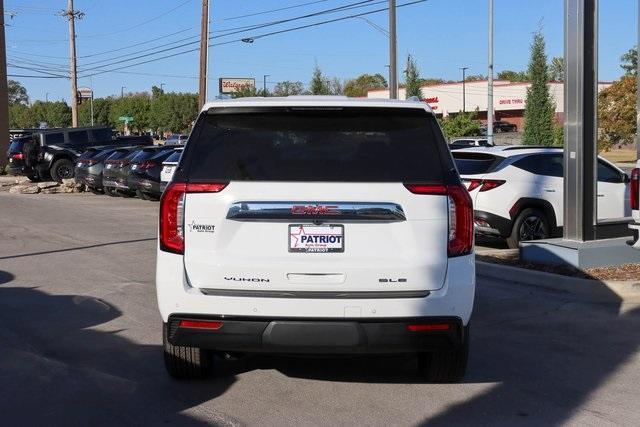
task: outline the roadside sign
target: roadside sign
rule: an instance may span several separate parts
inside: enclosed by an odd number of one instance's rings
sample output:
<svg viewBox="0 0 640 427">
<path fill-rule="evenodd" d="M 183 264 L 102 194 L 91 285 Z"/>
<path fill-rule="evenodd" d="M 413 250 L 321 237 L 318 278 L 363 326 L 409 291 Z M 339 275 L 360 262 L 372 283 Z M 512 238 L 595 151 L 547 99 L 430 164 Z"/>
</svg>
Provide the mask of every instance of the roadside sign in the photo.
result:
<svg viewBox="0 0 640 427">
<path fill-rule="evenodd" d="M 134 118 L 130 116 L 120 116 L 119 119 L 119 121 L 125 121 L 123 122 L 128 123 L 134 121 Z"/>
<path fill-rule="evenodd" d="M 79 89 L 78 87 L 78 92 L 79 98 L 83 98 L 88 99 L 92 98 L 93 94 L 92 88 L 88 87 L 80 87 Z"/>
<path fill-rule="evenodd" d="M 219 78 L 219 92 L 222 94 L 230 94 L 241 90 L 248 87 L 255 87 L 255 78 Z"/>
</svg>

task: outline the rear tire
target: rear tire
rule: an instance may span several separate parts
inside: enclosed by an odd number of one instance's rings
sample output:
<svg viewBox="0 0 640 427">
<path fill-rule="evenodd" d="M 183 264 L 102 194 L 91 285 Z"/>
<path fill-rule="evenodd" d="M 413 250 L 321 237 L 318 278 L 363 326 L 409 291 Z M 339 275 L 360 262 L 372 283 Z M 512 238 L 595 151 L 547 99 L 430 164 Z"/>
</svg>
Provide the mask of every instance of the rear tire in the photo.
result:
<svg viewBox="0 0 640 427">
<path fill-rule="evenodd" d="M 119 195 L 115 190 L 110 187 L 103 187 L 103 190 L 105 194 L 111 197 L 119 197 Z"/>
<path fill-rule="evenodd" d="M 465 375 L 468 362 L 469 352 L 469 326 L 464 328 L 464 336 L 462 344 L 457 348 L 452 350 L 423 353 L 418 355 L 419 368 L 423 377 L 427 382 L 434 383 L 450 383 L 459 382 Z"/>
<path fill-rule="evenodd" d="M 74 164 L 71 160 L 67 159 L 59 159 L 53 163 L 50 172 L 51 176 L 54 181 L 60 182 L 64 179 L 69 179 L 74 177 Z"/>
<path fill-rule="evenodd" d="M 136 190 L 136 192 L 135 192 L 137 197 L 142 200 L 149 200 L 145 194 L 141 191 L 140 190 Z"/>
<path fill-rule="evenodd" d="M 27 178 L 32 182 L 40 182 L 41 180 L 37 174 L 32 174 L 34 175 L 28 175 Z"/>
<path fill-rule="evenodd" d="M 212 364 L 212 355 L 210 351 L 194 347 L 182 346 L 174 346 L 168 341 L 167 334 L 167 324 L 163 323 L 163 330 L 164 361 L 166 369 L 170 376 L 177 379 L 184 380 L 203 379 L 211 374 Z"/>
<path fill-rule="evenodd" d="M 520 241 L 527 241 L 545 239 L 550 237 L 550 223 L 545 213 L 538 209 L 534 208 L 526 208 L 520 212 L 513 223 L 511 234 L 506 240 L 507 244 L 510 249 L 518 249 Z"/>
<path fill-rule="evenodd" d="M 102 189 L 100 189 L 93 187 L 87 186 L 89 187 L 87 187 L 90 192 L 97 195 L 101 195 L 105 193 L 104 192 Z"/>
</svg>

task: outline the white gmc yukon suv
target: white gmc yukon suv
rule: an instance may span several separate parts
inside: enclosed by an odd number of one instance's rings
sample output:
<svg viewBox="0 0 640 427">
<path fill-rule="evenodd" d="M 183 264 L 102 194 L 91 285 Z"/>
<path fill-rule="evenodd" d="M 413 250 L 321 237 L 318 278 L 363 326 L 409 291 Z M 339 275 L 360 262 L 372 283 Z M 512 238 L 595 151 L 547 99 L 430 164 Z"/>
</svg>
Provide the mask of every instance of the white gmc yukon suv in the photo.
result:
<svg viewBox="0 0 640 427">
<path fill-rule="evenodd" d="M 435 382 L 454 382 L 464 376 L 469 348 L 469 322 L 474 301 L 475 279 L 473 213 L 469 194 L 461 182 L 436 119 L 427 104 L 417 102 L 353 99 L 338 97 L 290 97 L 281 98 L 221 100 L 205 105 L 190 136 L 173 177 L 161 199 L 156 281 L 158 302 L 163 322 L 165 363 L 169 374 L 178 378 L 203 378 L 211 369 L 214 355 L 260 352 L 314 354 L 409 353 L 418 355 L 423 379 Z"/>
</svg>

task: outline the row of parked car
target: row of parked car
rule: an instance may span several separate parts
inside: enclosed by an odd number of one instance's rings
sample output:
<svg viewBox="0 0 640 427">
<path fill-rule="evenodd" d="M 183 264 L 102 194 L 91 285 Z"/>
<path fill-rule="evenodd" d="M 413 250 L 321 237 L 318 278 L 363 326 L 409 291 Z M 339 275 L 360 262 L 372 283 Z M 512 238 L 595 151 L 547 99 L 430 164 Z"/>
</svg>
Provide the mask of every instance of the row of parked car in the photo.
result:
<svg viewBox="0 0 640 427">
<path fill-rule="evenodd" d="M 75 181 L 86 185 L 91 192 L 98 194 L 106 194 L 113 197 L 131 197 L 136 196 L 145 200 L 158 200 L 178 163 L 183 147 L 173 145 L 169 146 L 118 146 L 92 147 L 85 151 L 79 158 L 75 167 Z"/>
</svg>

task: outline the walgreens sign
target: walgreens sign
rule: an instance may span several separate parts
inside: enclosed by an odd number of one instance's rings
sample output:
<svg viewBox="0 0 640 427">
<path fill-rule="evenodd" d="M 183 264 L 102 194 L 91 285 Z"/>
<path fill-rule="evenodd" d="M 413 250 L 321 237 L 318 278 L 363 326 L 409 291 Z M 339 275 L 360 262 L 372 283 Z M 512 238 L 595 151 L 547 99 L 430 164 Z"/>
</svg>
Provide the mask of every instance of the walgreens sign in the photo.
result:
<svg viewBox="0 0 640 427">
<path fill-rule="evenodd" d="M 248 87 L 255 87 L 255 78 L 219 78 L 219 92 L 222 94 L 230 94 L 238 91 Z"/>
</svg>

